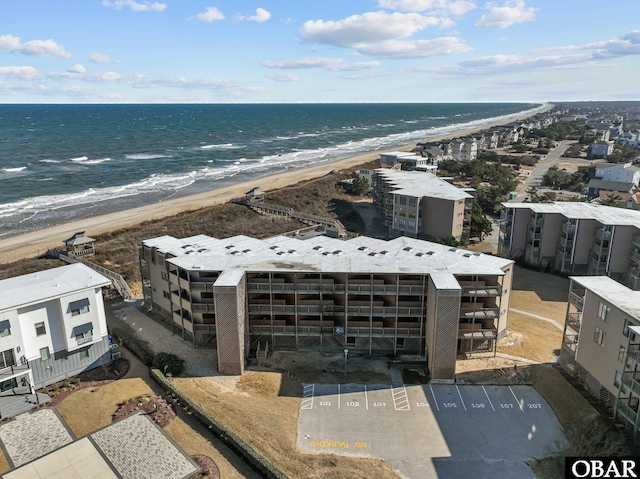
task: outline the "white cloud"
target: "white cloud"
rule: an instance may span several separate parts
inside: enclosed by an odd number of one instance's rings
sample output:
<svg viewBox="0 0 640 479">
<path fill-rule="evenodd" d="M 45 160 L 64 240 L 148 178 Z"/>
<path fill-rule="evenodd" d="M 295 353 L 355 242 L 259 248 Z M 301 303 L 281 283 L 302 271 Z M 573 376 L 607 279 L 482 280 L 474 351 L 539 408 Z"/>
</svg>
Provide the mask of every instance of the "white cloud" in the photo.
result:
<svg viewBox="0 0 640 479">
<path fill-rule="evenodd" d="M 235 18 L 239 21 L 245 20 L 252 21 L 259 23 L 267 22 L 271 17 L 271 13 L 266 10 L 262 8 L 257 8 L 255 15 L 251 16 L 246 16 L 238 14 Z"/>
<path fill-rule="evenodd" d="M 354 71 L 379 67 L 380 62 L 366 62 L 346 63 L 345 59 L 337 58 L 326 58 L 318 57 L 312 58 L 308 57 L 299 59 L 275 61 L 264 61 L 260 64 L 267 68 L 291 70 L 292 69 L 312 69 L 317 68 L 329 71 Z"/>
<path fill-rule="evenodd" d="M 402 41 L 394 40 L 369 45 L 358 49 L 361 53 L 376 57 L 411 58 L 424 58 L 433 56 L 448 55 L 470 51 L 472 48 L 458 38 L 454 37 L 443 37 L 431 40 Z"/>
<path fill-rule="evenodd" d="M 39 74 L 36 68 L 29 66 L 5 66 L 0 68 L 0 74 L 1 76 L 18 78 L 22 80 L 32 81 L 39 79 Z"/>
<path fill-rule="evenodd" d="M 282 72 L 284 73 L 272 74 L 266 75 L 266 77 L 278 82 L 283 82 L 298 81 L 298 77 L 297 77 L 293 74 L 290 72 Z"/>
<path fill-rule="evenodd" d="M 96 52 L 92 52 L 88 57 L 88 60 L 93 63 L 102 64 L 114 63 L 115 62 L 110 56 Z"/>
<path fill-rule="evenodd" d="M 10 34 L 0 35 L 0 50 L 22 53 L 26 55 L 43 56 L 56 56 L 62 58 L 70 58 L 72 55 L 65 51 L 64 46 L 57 44 L 53 39 L 41 40 L 32 40 L 25 43 L 21 43 L 20 38 Z"/>
<path fill-rule="evenodd" d="M 103 6 L 112 7 L 118 10 L 122 9 L 123 7 L 127 6 L 134 12 L 149 11 L 153 11 L 160 12 L 166 9 L 166 4 L 157 2 L 157 1 L 152 2 L 146 1 L 141 2 L 137 2 L 133 0 L 116 0 L 112 1 L 108 0 L 103 0 L 102 3 Z"/>
<path fill-rule="evenodd" d="M 417 12 L 432 11 L 430 12 L 446 15 L 462 15 L 478 7 L 473 2 L 465 0 L 379 0 L 377 5 L 381 8 L 395 10 L 399 10 L 407 12 Z"/>
<path fill-rule="evenodd" d="M 503 29 L 516 24 L 534 20 L 535 18 L 537 9 L 530 7 L 526 7 L 525 0 L 509 0 L 501 6 L 491 2 L 484 5 L 488 10 L 475 25 L 478 28 L 498 27 Z"/>
<path fill-rule="evenodd" d="M 215 7 L 206 7 L 205 12 L 200 13 L 196 15 L 197 19 L 204 22 L 212 22 L 218 20 L 222 20 L 225 18 L 224 14 Z"/>
<path fill-rule="evenodd" d="M 390 14 L 386 12 L 370 12 L 360 15 L 354 15 L 342 20 L 337 21 L 311 20 L 304 23 L 299 32 L 302 39 L 307 42 L 320 43 L 341 47 L 357 47 L 364 44 L 386 41 L 386 40 L 409 37 L 415 33 L 428 27 L 440 25 L 442 20 L 435 17 L 426 16 L 415 13 L 404 14 L 395 12 Z"/>
<path fill-rule="evenodd" d="M 79 63 L 68 68 L 67 71 L 71 73 L 83 74 L 86 72 L 85 68 L 81 65 Z"/>
</svg>

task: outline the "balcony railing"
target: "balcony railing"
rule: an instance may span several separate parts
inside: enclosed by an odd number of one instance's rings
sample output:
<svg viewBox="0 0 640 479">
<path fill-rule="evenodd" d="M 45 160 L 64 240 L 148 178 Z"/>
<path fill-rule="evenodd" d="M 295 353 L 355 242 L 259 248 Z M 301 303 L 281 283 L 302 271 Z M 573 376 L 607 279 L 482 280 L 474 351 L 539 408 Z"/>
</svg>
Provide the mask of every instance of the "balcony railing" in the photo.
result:
<svg viewBox="0 0 640 479">
<path fill-rule="evenodd" d="M 624 372 L 622 376 L 622 384 L 630 388 L 634 392 L 638 395 L 640 395 L 640 383 L 636 375 L 639 373 L 634 371 L 630 371 L 628 372 Z"/>
<path fill-rule="evenodd" d="M 496 319 L 499 315 L 499 308 L 476 308 L 478 309 L 461 307 L 460 310 L 460 318 L 464 318 L 471 319 L 471 318 L 478 319 Z"/>
<path fill-rule="evenodd" d="M 86 344 L 93 342 L 93 338 L 94 337 L 91 336 L 87 337 L 80 339 L 77 340 L 77 344 L 78 346 Z"/>
<path fill-rule="evenodd" d="M 619 400 L 617 406 L 617 412 L 633 423 L 635 423 L 638 413 L 631 408 L 624 400 Z"/>
<path fill-rule="evenodd" d="M 632 244 L 637 247 L 640 248 L 640 234 L 635 234 L 637 235 L 633 235 L 632 240 Z"/>
<path fill-rule="evenodd" d="M 569 295 L 569 301 L 581 311 L 583 311 L 582 310 L 584 306 L 584 302 L 585 290 L 574 290 L 576 291 L 571 291 Z"/>
<path fill-rule="evenodd" d="M 23 363 L 25 364 L 14 365 L 10 366 L 0 369 L 0 381 L 14 377 L 19 374 L 28 372 L 30 370 L 28 362 Z"/>
<path fill-rule="evenodd" d="M 335 328 L 331 327 L 307 326 L 297 326 L 292 325 L 288 326 L 250 325 L 250 334 L 271 335 L 284 335 L 291 336 L 295 335 L 310 336 L 317 336 L 322 334 L 326 334 L 342 336 L 345 335 L 357 337 L 367 337 L 371 336 L 392 338 L 397 337 L 413 337 L 417 338 L 421 337 L 421 330 L 418 328 L 385 328 L 375 327 L 371 328 L 367 327 L 347 327 L 345 333 L 335 334 Z"/>
<path fill-rule="evenodd" d="M 496 297 L 501 295 L 502 291 L 501 286 L 497 285 L 491 285 L 487 286 L 462 286 L 462 296 L 492 297 Z"/>
<path fill-rule="evenodd" d="M 629 255 L 629 257 L 630 261 L 638 263 L 640 263 L 640 252 L 636 252 L 632 250 Z"/>
<path fill-rule="evenodd" d="M 194 303 L 190 306 L 192 306 L 192 310 L 195 314 L 195 312 L 199 312 L 208 313 L 206 312 L 214 313 L 215 309 L 214 304 L 208 303 Z"/>
<path fill-rule="evenodd" d="M 569 313 L 566 319 L 566 324 L 570 327 L 577 333 L 579 333 L 581 324 L 581 313 L 575 312 L 573 313 Z"/>
</svg>

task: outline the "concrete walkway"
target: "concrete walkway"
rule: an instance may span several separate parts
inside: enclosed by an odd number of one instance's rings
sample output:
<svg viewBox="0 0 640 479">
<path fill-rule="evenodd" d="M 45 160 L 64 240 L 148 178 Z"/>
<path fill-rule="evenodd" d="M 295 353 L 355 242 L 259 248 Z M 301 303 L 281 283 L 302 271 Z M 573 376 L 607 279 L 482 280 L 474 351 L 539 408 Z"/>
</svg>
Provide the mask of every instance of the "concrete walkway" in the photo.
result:
<svg viewBox="0 0 640 479">
<path fill-rule="evenodd" d="M 150 318 L 142 309 L 139 301 L 133 302 L 119 302 L 106 305 L 107 321 L 119 321 L 130 327 L 137 338 L 147 343 L 154 354 L 165 352 L 174 354 L 185 359 L 185 375 L 198 377 L 217 376 L 217 358 L 215 349 L 195 348 L 191 342 L 183 340 L 181 336 L 173 333 L 162 325 Z"/>
</svg>

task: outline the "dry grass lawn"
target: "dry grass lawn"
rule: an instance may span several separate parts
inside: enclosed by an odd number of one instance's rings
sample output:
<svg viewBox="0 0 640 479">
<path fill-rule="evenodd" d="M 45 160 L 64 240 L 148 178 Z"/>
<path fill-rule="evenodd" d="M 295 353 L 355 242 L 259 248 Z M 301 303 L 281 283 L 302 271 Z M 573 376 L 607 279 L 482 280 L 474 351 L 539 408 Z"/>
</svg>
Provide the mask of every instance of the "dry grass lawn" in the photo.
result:
<svg viewBox="0 0 640 479">
<path fill-rule="evenodd" d="M 515 266 L 510 307 L 549 318 L 563 324 L 565 319 L 569 286 L 569 280 L 555 275 L 530 270 Z"/>
<path fill-rule="evenodd" d="M 10 470 L 10 466 L 4 454 L 1 450 L 0 453 L 0 474 L 4 474 Z"/>
<path fill-rule="evenodd" d="M 243 479 L 245 476 L 239 473 L 237 469 L 231 465 L 225 457 L 208 441 L 188 424 L 179 418 L 175 418 L 164 430 L 187 454 L 191 456 L 199 454 L 205 455 L 213 459 L 220 471 L 221 477 L 228 479 Z"/>
<path fill-rule="evenodd" d="M 116 381 L 94 388 L 85 388 L 73 393 L 63 400 L 56 408 L 76 436 L 80 438 L 110 424 L 114 413 L 119 405 L 136 396 L 146 394 L 154 394 L 151 389 L 141 378 L 130 378 Z M 82 412 L 90 410 L 90 415 Z"/>
<path fill-rule="evenodd" d="M 289 475 L 297 478 L 350 479 L 394 478 L 399 476 L 382 461 L 374 459 L 354 458 L 328 454 L 320 455 L 301 454 L 296 448 L 297 426 L 300 404 L 301 388 L 298 383 L 277 373 L 249 372 L 242 376 L 234 386 L 218 384 L 214 378 L 174 378 L 174 384 L 217 418 L 251 444 L 265 456 Z"/>
<path fill-rule="evenodd" d="M 500 342 L 497 348 L 498 352 L 542 362 L 549 362 L 557 356 L 557 351 L 560 347 L 562 342 L 562 331 L 550 323 L 511 311 L 509 315 L 509 334 L 506 339 Z"/>
</svg>

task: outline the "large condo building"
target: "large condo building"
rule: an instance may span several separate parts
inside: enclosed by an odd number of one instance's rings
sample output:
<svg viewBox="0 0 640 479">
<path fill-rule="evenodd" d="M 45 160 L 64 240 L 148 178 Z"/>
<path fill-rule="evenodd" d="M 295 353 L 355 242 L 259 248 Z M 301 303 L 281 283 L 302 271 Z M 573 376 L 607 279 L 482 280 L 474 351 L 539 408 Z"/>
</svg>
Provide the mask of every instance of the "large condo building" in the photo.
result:
<svg viewBox="0 0 640 479">
<path fill-rule="evenodd" d="M 74 264 L 8 279 L 0 281 L 0 392 L 11 391 L 21 386 L 26 387 L 40 388 L 111 361 L 106 320 L 101 289 L 111 284 L 110 280 L 82 264 Z"/>
<path fill-rule="evenodd" d="M 563 273 L 582 275 L 606 275 L 625 284 L 634 290 L 640 290 L 640 211 L 583 203 L 564 202 L 547 204 L 537 203 L 503 203 L 498 251 L 499 256 L 515 259 L 521 258 L 529 264 L 543 268 L 548 267 Z"/>
<path fill-rule="evenodd" d="M 241 375 L 247 356 L 268 343 L 269 349 L 330 352 L 357 351 L 369 354 L 407 354 L 425 356 L 433 379 L 454 379 L 457 353 L 494 353 L 497 340 L 505 336 L 512 275 L 512 261 L 405 237 L 387 241 L 361 236 L 347 240 L 318 236 L 306 239 L 282 236 L 261 240 L 244 236 L 221 239 L 201 235 L 182 239 L 166 236 L 143 241 L 140 255 L 145 303 L 169 317 L 175 329 L 196 344 L 214 344 L 217 349 L 219 372 Z"/>
<path fill-rule="evenodd" d="M 589 276 L 585 277 L 571 277 L 567 316 L 560 359 L 562 364 L 597 398 L 614 413 L 616 417 L 636 439 L 640 436 L 640 291 L 633 291 L 608 277 L 602 276 Z"/>
<path fill-rule="evenodd" d="M 468 241 L 470 229 L 470 213 L 474 198 L 474 189 L 461 189 L 434 175 L 427 175 L 421 172 L 378 169 L 372 174 L 372 192 L 374 205 L 384 215 L 390 236 L 406 236 L 431 240 L 439 237 L 443 238 L 452 237 L 459 241 Z"/>
</svg>

